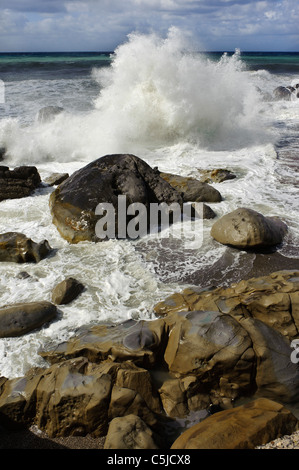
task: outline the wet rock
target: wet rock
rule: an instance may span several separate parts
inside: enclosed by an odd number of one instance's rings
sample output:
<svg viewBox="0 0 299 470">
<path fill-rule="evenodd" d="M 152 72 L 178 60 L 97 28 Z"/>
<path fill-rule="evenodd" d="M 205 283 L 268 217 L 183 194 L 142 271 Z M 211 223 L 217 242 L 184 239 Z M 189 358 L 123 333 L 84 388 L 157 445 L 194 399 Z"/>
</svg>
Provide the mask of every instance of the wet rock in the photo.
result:
<svg viewBox="0 0 299 470">
<path fill-rule="evenodd" d="M 167 416 L 177 418 L 177 417 L 182 418 L 186 417 L 189 413 L 189 410 L 187 404 L 186 390 L 184 389 L 182 381 L 178 379 L 169 379 L 165 380 L 159 390 L 160 395 L 163 407 L 167 415 Z"/>
<path fill-rule="evenodd" d="M 216 217 L 216 214 L 211 207 L 205 204 L 203 204 L 203 213 L 202 215 L 203 219 L 212 219 Z"/>
<path fill-rule="evenodd" d="M 54 287 L 52 294 L 52 302 L 57 305 L 66 304 L 71 302 L 79 296 L 84 289 L 84 285 L 75 279 L 70 277 L 64 280 Z"/>
<path fill-rule="evenodd" d="M 21 233 L 15 232 L 9 232 L 0 234 L 0 261 L 5 262 L 25 263 L 30 262 L 38 263 L 48 255 L 51 250 L 51 248 L 47 240 L 37 243 L 32 240 L 25 235 Z"/>
<path fill-rule="evenodd" d="M 139 416 L 150 428 L 157 427 L 158 421 L 156 416 L 148 407 L 145 401 L 138 391 L 127 388 L 114 385 L 112 390 L 110 403 L 108 413 L 109 422 L 110 421 L 115 418 L 125 416 L 131 414 Z"/>
<path fill-rule="evenodd" d="M 259 320 L 248 318 L 243 318 L 239 322 L 248 333 L 252 341 L 256 364 L 257 364 L 255 378 L 255 382 L 257 387 L 256 396 L 264 397 L 286 403 L 291 403 L 297 401 L 299 393 L 299 366 L 291 361 L 292 348 L 290 346 L 288 339 L 272 328 Z"/>
<path fill-rule="evenodd" d="M 200 180 L 201 182 L 210 183 L 219 183 L 236 178 L 236 175 L 229 170 L 223 169 L 215 169 L 213 170 L 198 170 L 200 174 Z"/>
<path fill-rule="evenodd" d="M 122 233 L 123 228 L 118 225 L 119 217 L 119 201 L 118 196 L 126 196 L 125 204 L 120 210 L 126 226 L 124 232 L 132 216 L 126 217 L 127 206 L 133 203 L 142 203 L 147 210 L 147 215 L 149 216 L 150 203 L 159 203 L 164 202 L 168 204 L 175 202 L 182 206 L 183 201 L 181 196 L 176 190 L 160 177 L 159 172 L 154 170 L 142 160 L 134 155 L 124 154 L 107 155 L 96 160 L 76 172 L 62 183 L 58 187 L 50 196 L 50 205 L 53 221 L 62 236 L 71 243 L 76 243 L 83 240 L 100 241 L 95 232 L 95 226 L 100 217 L 94 213 L 99 203 L 111 203 L 115 211 L 113 235 L 107 233 L 107 237 L 126 237 L 127 233 Z"/>
<path fill-rule="evenodd" d="M 42 357 L 51 363 L 54 363 L 62 360 L 80 356 L 86 356 L 90 361 L 97 362 L 108 359 L 117 362 L 131 360 L 138 366 L 147 367 L 152 367 L 155 362 L 160 359 L 164 351 L 167 332 L 167 328 L 163 320 L 155 320 L 151 321 L 129 322 L 115 326 L 103 325 L 94 326 L 82 331 L 68 341 L 57 346 L 39 352 Z"/>
<path fill-rule="evenodd" d="M 36 167 L 32 166 L 24 166 L 18 167 L 12 170 L 5 166 L 0 166 L 0 201 L 8 199 L 13 199 L 26 197 L 32 194 L 34 190 L 40 186 L 41 180 L 39 173 Z"/>
<path fill-rule="evenodd" d="M 279 271 L 267 276 L 263 276 L 242 281 L 225 288 L 220 287 L 208 290 L 197 291 L 196 288 L 188 288 L 181 292 L 175 293 L 157 304 L 154 308 L 155 313 L 162 316 L 177 312 L 199 310 L 204 311 L 211 310 L 231 315 L 238 321 L 243 318 L 254 318 L 261 321 L 277 331 L 287 338 L 289 343 L 298 336 L 299 328 L 299 271 Z"/>
<path fill-rule="evenodd" d="M 146 425 L 142 419 L 132 414 L 127 416 L 115 418 L 110 423 L 107 436 L 104 445 L 104 449 L 158 449 L 154 439 L 154 434 L 150 428 Z"/>
<path fill-rule="evenodd" d="M 159 396 L 157 392 L 153 386 L 150 374 L 148 370 L 138 367 L 132 363 L 132 366 L 126 365 L 128 366 L 119 369 L 116 376 L 115 385 L 124 388 L 130 389 L 135 391 L 139 393 L 144 400 L 148 408 L 155 413 L 161 413 L 161 406 Z"/>
<path fill-rule="evenodd" d="M 170 326 L 169 338 L 164 357 L 171 374 L 178 378 L 192 376 L 196 378 L 198 388 L 193 390 L 193 394 L 198 393 L 213 395 L 216 399 L 223 397 L 233 400 L 240 396 L 251 393 L 256 389 L 252 381 L 255 370 L 254 352 L 252 348 L 252 341 L 246 330 L 231 316 L 217 312 L 192 311 L 188 312 L 174 313 L 167 316 L 165 320 Z"/>
<path fill-rule="evenodd" d="M 232 246 L 241 249 L 252 249 L 257 248 L 272 247 L 281 243 L 287 231 L 287 225 L 277 218 L 273 217 L 265 217 L 261 214 L 253 210 L 246 208 L 240 208 L 230 213 L 225 215 L 215 222 L 211 230 L 211 236 L 217 241 L 223 244 Z"/>
<path fill-rule="evenodd" d="M 264 444 L 285 434 L 290 434 L 296 429 L 297 419 L 289 410 L 279 403 L 264 398 L 260 398 L 244 405 L 232 409 L 219 412 L 207 418 L 185 431 L 173 444 L 170 449 L 252 449 L 259 445 Z"/>
<path fill-rule="evenodd" d="M 47 123 L 54 119 L 56 116 L 64 111 L 64 108 L 57 106 L 48 106 L 41 108 L 38 113 L 37 118 L 38 122 L 43 123 Z"/>
<path fill-rule="evenodd" d="M 44 301 L 45 302 L 41 302 L 19 303 L 1 307 L 0 310 L 0 337 L 14 337 L 23 335 L 37 328 L 54 319 L 57 314 L 57 309 L 52 303 Z"/>
<path fill-rule="evenodd" d="M 277 100 L 284 100 L 289 101 L 291 100 L 292 92 L 288 87 L 280 86 L 276 88 L 275 89 L 273 92 L 274 98 Z"/>
<path fill-rule="evenodd" d="M 44 179 L 44 183 L 45 183 L 50 186 L 53 186 L 61 184 L 64 181 L 69 177 L 69 174 L 67 173 L 55 173 Z"/>
<path fill-rule="evenodd" d="M 112 383 L 111 375 L 103 373 L 101 367 L 98 368 L 89 364 L 87 360 L 83 358 L 78 358 L 51 367 L 43 373 L 36 389 L 36 401 L 37 413 L 34 421 L 36 425 L 50 436 L 58 436 L 85 435 L 90 433 L 94 436 L 101 436 L 106 434 L 108 419 L 108 409 Z"/>
<path fill-rule="evenodd" d="M 184 202 L 220 202 L 222 199 L 221 195 L 218 190 L 217 190 L 208 184 L 191 177 L 185 177 L 177 175 L 166 173 L 160 173 L 160 176 L 166 181 L 175 189 L 179 192 L 183 194 L 183 198 Z"/>
</svg>

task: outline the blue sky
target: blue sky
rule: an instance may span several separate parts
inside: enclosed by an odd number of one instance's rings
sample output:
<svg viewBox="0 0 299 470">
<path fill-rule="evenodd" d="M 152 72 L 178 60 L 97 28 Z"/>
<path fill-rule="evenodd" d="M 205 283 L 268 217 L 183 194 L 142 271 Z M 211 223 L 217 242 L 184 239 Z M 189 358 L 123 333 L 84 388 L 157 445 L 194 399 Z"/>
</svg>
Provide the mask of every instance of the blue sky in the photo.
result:
<svg viewBox="0 0 299 470">
<path fill-rule="evenodd" d="M 132 32 L 148 33 L 153 32 L 164 35 L 172 25 L 189 32 L 203 50 L 234 50 L 238 48 L 244 51 L 299 51 L 299 0 L 273 0 L 269 1 L 249 0 L 81 0 L 0 0 L 0 52 L 53 51 L 113 51 L 116 46 L 125 41 L 128 34 Z"/>
</svg>

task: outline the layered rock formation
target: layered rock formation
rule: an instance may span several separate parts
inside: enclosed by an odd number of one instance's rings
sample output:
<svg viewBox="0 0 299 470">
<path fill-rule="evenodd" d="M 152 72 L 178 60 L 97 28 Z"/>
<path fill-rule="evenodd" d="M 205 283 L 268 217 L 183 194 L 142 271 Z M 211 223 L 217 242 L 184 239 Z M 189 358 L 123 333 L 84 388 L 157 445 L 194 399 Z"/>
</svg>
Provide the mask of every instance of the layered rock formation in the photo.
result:
<svg viewBox="0 0 299 470">
<path fill-rule="evenodd" d="M 22 166 L 11 170 L 6 166 L 0 166 L 0 201 L 8 199 L 22 198 L 31 195 L 35 189 L 36 189 L 40 186 L 41 180 L 39 173 L 36 167 L 32 166 Z"/>
<path fill-rule="evenodd" d="M 267 276 L 240 282 L 229 287 L 204 291 L 189 289 L 173 295 L 156 305 L 155 312 L 162 317 L 149 321 L 130 321 L 117 325 L 99 325 L 84 329 L 68 341 L 39 352 L 50 363 L 49 367 L 29 370 L 24 377 L 13 379 L 0 378 L 0 419 L 4 426 L 35 424 L 50 436 L 82 435 L 89 434 L 101 436 L 108 434 L 106 448 L 114 448 L 120 445 L 124 448 L 154 448 L 172 445 L 165 433 L 166 426 L 178 418 L 186 420 L 190 412 L 209 409 L 213 405 L 233 412 L 205 419 L 202 423 L 204 431 L 192 435 L 187 444 L 175 444 L 186 448 L 215 446 L 219 448 L 250 448 L 293 429 L 297 421 L 279 404 L 268 403 L 270 399 L 286 405 L 296 403 L 299 395 L 299 366 L 291 358 L 293 350 L 290 342 L 299 337 L 299 271 L 280 271 Z M 235 405 L 241 398 L 250 402 L 258 397 L 265 400 L 246 405 L 244 415 Z M 140 429 L 143 437 L 138 440 L 135 429 Z M 119 436 L 115 438 L 115 429 L 121 430 Z M 221 434 L 218 423 L 223 421 Z M 247 417 L 251 424 L 247 429 Z M 168 439 L 162 445 L 163 437 Z M 239 434 L 239 426 L 244 428 Z"/>
</svg>

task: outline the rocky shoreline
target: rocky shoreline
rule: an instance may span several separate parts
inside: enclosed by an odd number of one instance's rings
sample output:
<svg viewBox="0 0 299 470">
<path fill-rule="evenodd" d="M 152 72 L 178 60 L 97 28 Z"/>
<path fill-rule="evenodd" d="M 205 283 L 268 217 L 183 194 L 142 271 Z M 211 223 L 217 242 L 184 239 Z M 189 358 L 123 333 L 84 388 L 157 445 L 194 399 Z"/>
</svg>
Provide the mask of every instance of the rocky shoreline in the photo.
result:
<svg viewBox="0 0 299 470">
<path fill-rule="evenodd" d="M 204 289 L 196 287 L 177 292 L 153 306 L 155 319 L 148 321 L 129 321 L 119 324 L 104 323 L 80 329 L 73 338 L 58 345 L 49 345 L 38 353 L 49 363 L 48 367 L 31 369 L 22 377 L 11 379 L 0 377 L 0 448 L 92 448 L 115 449 L 254 449 L 280 438 L 277 449 L 291 440 L 284 436 L 297 436 L 298 418 L 292 411 L 299 398 L 299 371 L 292 342 L 299 337 L 299 259 L 289 260 L 275 252 L 275 246 L 283 242 L 288 226 L 281 220 L 266 217 L 248 208 L 241 208 L 215 221 L 210 235 L 219 243 L 254 253 L 253 267 L 241 281 L 225 286 Z M 72 175 L 56 176 L 59 184 L 50 197 L 50 208 L 59 233 L 71 244 L 85 240 L 95 243 L 95 201 L 116 203 L 118 195 L 129 197 L 129 202 L 181 204 L 188 202 L 221 202 L 221 194 L 206 182 L 158 172 L 133 155 L 115 155 L 98 159 Z M 0 307 L 0 337 L 18 336 L 35 329 L 56 317 L 57 307 L 71 302 L 86 288 L 71 277 L 56 286 L 52 293 L 52 302 L 4 306 Z M 36 243 L 21 234 L 8 233 L 0 235 L 0 260 L 18 263 L 38 261 L 52 253 L 48 242 Z M 0 171 L 11 180 L 21 172 L 3 167 Z M 207 205 L 202 217 L 215 218 Z M 22 191 L 13 197 L 26 197 Z"/>
</svg>

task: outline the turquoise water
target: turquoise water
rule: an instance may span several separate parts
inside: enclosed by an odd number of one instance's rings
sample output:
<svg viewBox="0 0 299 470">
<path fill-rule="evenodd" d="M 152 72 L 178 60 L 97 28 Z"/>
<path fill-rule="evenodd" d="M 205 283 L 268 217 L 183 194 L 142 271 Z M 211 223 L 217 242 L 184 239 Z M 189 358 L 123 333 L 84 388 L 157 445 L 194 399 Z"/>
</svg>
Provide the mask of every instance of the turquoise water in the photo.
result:
<svg viewBox="0 0 299 470">
<path fill-rule="evenodd" d="M 293 74 L 299 73 L 299 52 L 241 52 L 240 58 L 246 65 L 249 70 L 258 70 L 263 69 L 273 73 L 288 73 Z M 217 60 L 223 55 L 223 52 L 214 52 L 212 53 L 208 53 L 209 58 Z M 234 53 L 229 51 L 228 55 L 232 55 Z"/>
<path fill-rule="evenodd" d="M 12 80 L 38 78 L 46 74 L 48 78 L 56 78 L 59 74 L 59 78 L 63 78 L 64 74 L 69 77 L 70 75 L 77 76 L 87 72 L 96 66 L 105 66 L 110 64 L 112 51 L 100 51 L 98 52 L 70 52 L 22 53 L 0 53 L 0 78 L 4 80 Z M 263 69 L 273 73 L 280 73 L 299 74 L 299 53 L 275 52 L 241 52 L 240 57 L 249 70 L 258 70 Z M 203 53 L 211 60 L 218 60 L 223 55 L 225 51 Z M 231 56 L 234 52 L 228 51 L 227 54 Z"/>
</svg>

